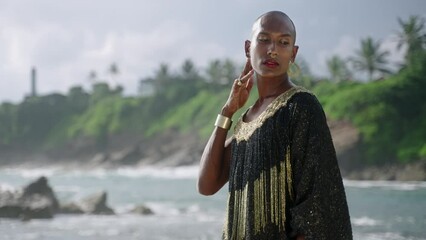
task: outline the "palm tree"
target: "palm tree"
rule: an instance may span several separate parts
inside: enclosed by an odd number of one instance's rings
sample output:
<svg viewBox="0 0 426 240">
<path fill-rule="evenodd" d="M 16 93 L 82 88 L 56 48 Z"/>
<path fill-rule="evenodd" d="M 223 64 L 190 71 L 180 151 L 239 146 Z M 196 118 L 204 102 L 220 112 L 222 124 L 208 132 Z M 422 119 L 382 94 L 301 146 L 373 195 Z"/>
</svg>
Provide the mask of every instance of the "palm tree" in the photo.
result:
<svg viewBox="0 0 426 240">
<path fill-rule="evenodd" d="M 212 61 L 210 61 L 210 62 L 205 71 L 205 72 L 207 76 L 207 81 L 211 83 L 212 83 L 220 88 L 232 83 L 235 78 L 238 77 L 237 68 L 235 64 L 232 60 L 228 59 L 222 60 L 216 59 Z"/>
<path fill-rule="evenodd" d="M 236 77 L 238 77 L 237 75 L 237 71 L 235 63 L 230 59 L 225 59 L 223 63 L 223 70 L 224 84 L 231 84 Z"/>
<path fill-rule="evenodd" d="M 384 66 L 389 63 L 387 59 L 389 52 L 380 50 L 380 41 L 375 42 L 371 37 L 366 38 L 368 39 L 361 40 L 361 49 L 356 52 L 357 57 L 350 58 L 350 60 L 353 64 L 355 69 L 367 72 L 369 80 L 373 80 L 373 74 L 377 72 L 384 74 L 389 74 L 392 72 Z"/>
<path fill-rule="evenodd" d="M 401 32 L 398 33 L 398 43 L 397 47 L 399 51 L 403 46 L 407 46 L 407 50 L 405 58 L 409 60 L 410 58 L 416 51 L 423 50 L 426 42 L 426 35 L 423 31 L 425 24 L 425 19 L 418 16 L 410 16 L 408 20 L 405 23 L 402 19 L 398 18 L 398 22 L 401 28 Z"/>
<path fill-rule="evenodd" d="M 93 84 L 98 80 L 98 76 L 96 71 L 95 70 L 91 70 L 89 73 L 88 78 L 89 82 Z"/>
<path fill-rule="evenodd" d="M 170 73 L 170 72 L 168 64 L 165 63 L 161 63 L 159 68 L 155 73 L 155 77 L 151 80 L 155 81 L 153 83 L 154 89 L 156 94 L 164 93 L 165 90 L 172 81 L 172 76 Z"/>
<path fill-rule="evenodd" d="M 210 62 L 207 67 L 206 72 L 207 76 L 207 80 L 211 83 L 213 83 L 220 84 L 222 79 L 222 65 L 220 60 L 216 59 L 211 61 Z"/>
<path fill-rule="evenodd" d="M 116 76 L 120 73 L 118 67 L 116 63 L 112 63 L 109 67 L 108 69 L 108 73 L 111 75 L 112 83 L 113 84 L 117 84 L 116 80 Z"/>
<path fill-rule="evenodd" d="M 182 65 L 181 70 L 182 68 L 182 76 L 184 81 L 188 81 L 195 80 L 197 77 L 198 79 L 198 73 L 196 68 L 194 64 L 190 59 L 186 59 Z"/>
<path fill-rule="evenodd" d="M 349 79 L 351 74 L 350 73 L 347 67 L 346 62 L 346 61 L 336 55 L 335 55 L 328 59 L 327 62 L 327 67 L 333 81 L 338 82 Z"/>
</svg>

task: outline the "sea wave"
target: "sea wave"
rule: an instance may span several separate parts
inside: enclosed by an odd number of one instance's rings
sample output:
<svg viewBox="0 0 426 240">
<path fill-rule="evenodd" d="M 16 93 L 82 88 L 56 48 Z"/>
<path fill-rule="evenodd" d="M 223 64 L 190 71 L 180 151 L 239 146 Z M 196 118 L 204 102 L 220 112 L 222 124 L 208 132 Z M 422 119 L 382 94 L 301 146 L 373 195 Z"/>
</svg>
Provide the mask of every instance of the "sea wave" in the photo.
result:
<svg viewBox="0 0 426 240">
<path fill-rule="evenodd" d="M 13 192 L 18 190 L 18 188 L 9 184 L 5 183 L 1 183 L 0 181 L 0 192 Z"/>
<path fill-rule="evenodd" d="M 409 237 L 410 236 L 401 235 L 400 233 L 390 232 L 384 232 L 382 233 L 355 233 L 354 235 L 354 239 L 371 240 L 385 240 L 383 239 L 390 240 L 425 240 L 425 238 Z"/>
<path fill-rule="evenodd" d="M 162 167 L 156 167 L 149 166 L 145 167 L 122 167 L 115 169 L 104 169 L 102 168 L 86 170 L 77 169 L 73 170 L 57 167 L 53 167 L 33 168 L 29 169 L 25 168 L 7 168 L 0 170 L 0 175 L 19 176 L 28 179 L 33 179 L 42 176 L 50 177 L 54 176 L 71 177 L 79 177 L 84 176 L 88 177 L 105 178 L 112 176 L 122 176 L 131 178 L 148 177 L 172 179 L 193 179 L 197 177 L 199 167 L 197 166 Z"/>
<path fill-rule="evenodd" d="M 30 168 L 21 168 L 17 167 L 0 169 L 0 175 L 17 177 L 18 176 L 25 179 L 34 179 L 41 176 L 52 177 L 57 177 L 57 176 L 69 178 L 80 177 L 91 177 L 103 179 L 113 176 L 117 176 L 131 178 L 137 178 L 146 177 L 168 179 L 194 179 L 198 177 L 199 166 L 195 165 L 189 166 L 167 167 L 144 166 L 142 167 L 120 167 L 116 169 L 107 169 L 103 168 L 89 169 L 69 169 L 65 167 L 60 167 L 54 166 L 50 167 Z M 346 187 L 363 188 L 378 188 L 405 191 L 411 191 L 421 189 L 426 189 L 426 181 L 384 181 L 350 180 L 344 179 L 344 184 Z"/>
<path fill-rule="evenodd" d="M 426 181 L 405 181 L 407 182 L 400 181 L 368 181 L 348 180 L 344 180 L 344 184 L 346 187 L 363 188 L 378 188 L 394 190 L 407 191 L 411 191 L 421 189 L 425 189 L 426 187 Z"/>
<path fill-rule="evenodd" d="M 57 174 L 63 170 L 59 167 L 53 167 L 33 168 L 24 168 L 15 167 L 11 168 L 5 168 L 0 171 L 0 174 L 15 176 L 17 175 L 26 178 L 32 179 L 41 176 L 45 176 L 47 177 L 52 176 Z"/>
<path fill-rule="evenodd" d="M 117 174 L 122 176 L 133 177 L 137 177 L 146 176 L 159 178 L 176 179 L 197 178 L 199 166 L 181 166 L 179 167 L 166 167 L 162 168 L 154 167 L 147 167 L 138 169 L 132 168 L 121 168 L 117 170 Z"/>
<path fill-rule="evenodd" d="M 376 226 L 382 224 L 381 221 L 373 219 L 369 217 L 365 216 L 362 217 L 358 218 L 355 218 L 351 220 L 351 221 L 354 226 Z"/>
</svg>

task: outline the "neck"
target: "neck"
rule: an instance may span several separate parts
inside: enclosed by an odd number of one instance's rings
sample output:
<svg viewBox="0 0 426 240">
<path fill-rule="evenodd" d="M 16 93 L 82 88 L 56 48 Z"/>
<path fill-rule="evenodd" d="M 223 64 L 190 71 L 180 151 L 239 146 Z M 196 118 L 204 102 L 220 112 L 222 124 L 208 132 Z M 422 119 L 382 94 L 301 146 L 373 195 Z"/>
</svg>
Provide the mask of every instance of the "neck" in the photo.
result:
<svg viewBox="0 0 426 240">
<path fill-rule="evenodd" d="M 274 98 L 278 96 L 286 91 L 292 87 L 295 86 L 289 79 L 287 74 L 283 75 L 285 76 L 281 76 L 272 78 L 265 78 L 257 75 L 257 85 L 259 96 L 259 100 L 261 100 L 269 98 Z"/>
</svg>

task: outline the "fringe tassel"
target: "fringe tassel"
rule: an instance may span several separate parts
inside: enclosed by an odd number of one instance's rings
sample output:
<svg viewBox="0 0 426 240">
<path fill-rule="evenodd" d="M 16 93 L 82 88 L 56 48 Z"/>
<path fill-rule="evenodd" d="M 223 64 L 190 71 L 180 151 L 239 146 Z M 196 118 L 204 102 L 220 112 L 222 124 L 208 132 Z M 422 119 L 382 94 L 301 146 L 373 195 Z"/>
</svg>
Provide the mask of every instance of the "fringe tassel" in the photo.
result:
<svg viewBox="0 0 426 240">
<path fill-rule="evenodd" d="M 259 178 L 254 181 L 253 190 L 253 205 L 254 209 L 247 209 L 247 204 L 250 199 L 247 199 L 247 195 L 250 183 L 247 184 L 242 191 L 238 190 L 234 192 L 233 221 L 230 225 L 226 220 L 224 225 L 223 239 L 228 240 L 241 240 L 245 238 L 247 223 L 246 221 L 250 210 L 254 216 L 254 233 L 258 234 L 264 231 L 266 226 L 271 223 L 278 227 L 279 231 L 284 231 L 286 219 L 286 190 L 288 191 L 290 199 L 293 199 L 292 176 L 292 172 L 290 158 L 290 147 L 287 145 L 285 160 L 280 162 L 279 166 L 274 166 L 268 171 L 264 171 L 260 174 Z M 232 227 L 231 236 L 228 235 L 228 227 Z M 269 187 L 270 196 L 266 195 L 266 191 Z M 269 204 L 267 204 L 267 197 L 269 198 Z M 228 196 L 228 205 L 229 203 L 230 196 Z M 267 175 L 269 175 L 269 180 L 268 182 Z"/>
</svg>

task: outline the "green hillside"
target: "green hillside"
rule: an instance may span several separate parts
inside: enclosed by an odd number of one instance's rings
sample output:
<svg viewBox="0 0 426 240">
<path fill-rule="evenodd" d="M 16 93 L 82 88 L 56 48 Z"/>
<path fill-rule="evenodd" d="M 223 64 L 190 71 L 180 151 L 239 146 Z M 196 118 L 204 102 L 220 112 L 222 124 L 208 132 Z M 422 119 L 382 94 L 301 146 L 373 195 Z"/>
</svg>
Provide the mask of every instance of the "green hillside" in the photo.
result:
<svg viewBox="0 0 426 240">
<path fill-rule="evenodd" d="M 83 138 L 92 139 L 100 152 L 110 148 L 109 140 L 118 134 L 140 135 L 148 139 L 171 129 L 183 133 L 190 133 L 198 135 L 201 141 L 206 141 L 212 131 L 215 118 L 228 97 L 230 87 L 241 68 L 229 60 L 212 60 L 206 69 L 200 70 L 188 59 L 177 72 L 171 72 L 167 64 L 161 64 L 158 70 L 153 76 L 140 80 L 140 95 L 131 97 L 123 96 L 121 87 L 111 88 L 106 83 L 96 82 L 89 91 L 77 86 L 70 89 L 67 94 L 56 94 L 28 97 L 18 104 L 4 103 L 0 104 L 0 149 L 14 148 L 38 151 L 59 148 L 65 144 Z M 385 54 L 379 51 L 380 45 L 368 38 L 361 42 L 361 48 L 357 56 L 346 61 L 334 56 L 327 62 L 331 78 L 320 80 L 311 74 L 303 61 L 299 62 L 301 73 L 293 78 L 296 83 L 304 86 L 313 91 L 319 98 L 328 117 L 334 120 L 345 120 L 351 122 L 361 133 L 361 162 L 365 164 L 378 164 L 398 162 L 404 163 L 426 159 L 426 70 L 425 35 L 417 32 L 415 36 L 421 42 L 412 41 L 400 69 L 393 73 L 383 67 Z M 366 71 L 371 81 L 356 81 L 352 74 Z M 249 103 L 234 116 L 238 117 L 256 98 L 256 91 L 254 87 Z M 346 63 L 353 63 L 354 68 L 351 75 Z"/>
</svg>

